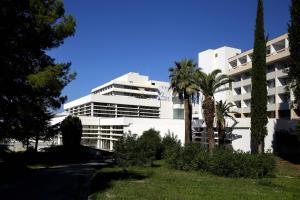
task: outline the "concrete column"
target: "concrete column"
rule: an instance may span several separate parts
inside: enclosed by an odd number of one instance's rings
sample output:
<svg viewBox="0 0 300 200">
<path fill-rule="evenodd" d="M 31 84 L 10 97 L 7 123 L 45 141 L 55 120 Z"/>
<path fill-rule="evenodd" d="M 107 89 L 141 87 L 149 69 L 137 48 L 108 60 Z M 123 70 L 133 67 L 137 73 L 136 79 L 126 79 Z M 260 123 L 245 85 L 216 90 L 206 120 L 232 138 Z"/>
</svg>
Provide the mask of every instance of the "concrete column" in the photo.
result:
<svg viewBox="0 0 300 200">
<path fill-rule="evenodd" d="M 241 64 L 238 58 L 237 60 L 237 66 L 240 66 Z"/>
<path fill-rule="evenodd" d="M 247 57 L 247 62 L 251 62 L 252 61 L 249 55 L 245 56 Z"/>
<path fill-rule="evenodd" d="M 57 144 L 60 145 L 61 145 L 61 137 L 60 139 L 61 135 L 59 134 L 58 133 L 57 140 Z"/>
<path fill-rule="evenodd" d="M 94 103 L 92 101 L 91 106 L 91 115 L 93 118 L 94 114 Z"/>
<path fill-rule="evenodd" d="M 270 53 L 272 54 L 276 52 L 276 51 L 273 45 L 270 45 Z"/>
<path fill-rule="evenodd" d="M 113 142 L 114 141 L 110 140 L 110 149 L 112 152 L 113 148 Z"/>
<path fill-rule="evenodd" d="M 287 39 L 285 39 L 285 48 L 289 48 L 289 40 Z"/>
</svg>

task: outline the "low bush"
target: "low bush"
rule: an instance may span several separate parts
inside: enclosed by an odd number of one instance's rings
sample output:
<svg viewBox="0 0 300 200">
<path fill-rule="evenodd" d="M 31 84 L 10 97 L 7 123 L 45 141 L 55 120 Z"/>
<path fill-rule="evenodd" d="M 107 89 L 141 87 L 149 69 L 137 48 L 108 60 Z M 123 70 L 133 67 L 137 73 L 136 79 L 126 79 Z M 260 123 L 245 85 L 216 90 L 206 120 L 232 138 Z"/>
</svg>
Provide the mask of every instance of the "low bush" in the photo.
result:
<svg viewBox="0 0 300 200">
<path fill-rule="evenodd" d="M 179 139 L 178 141 L 177 135 L 176 137 L 173 133 L 168 132 L 163 138 L 162 141 L 162 156 L 163 158 L 167 158 L 170 156 L 167 154 L 172 154 L 173 147 L 174 148 L 176 148 L 181 147 L 181 143 Z"/>
<path fill-rule="evenodd" d="M 148 160 L 147 162 L 151 164 L 152 165 L 154 160 L 161 159 L 162 150 L 161 137 L 159 131 L 157 131 L 154 129 L 150 129 L 148 130 L 143 132 L 142 136 L 138 138 L 138 141 L 137 141 L 140 148 L 141 153 L 142 153 L 144 158 Z"/>
<path fill-rule="evenodd" d="M 160 159 L 162 154 L 162 149 L 161 138 L 159 132 L 153 129 L 149 129 L 143 133 L 141 137 L 137 137 L 137 136 L 130 133 L 125 135 L 119 140 L 115 143 L 114 148 L 114 157 L 116 164 L 125 169 L 130 166 L 141 166 L 148 165 L 152 166 L 154 160 Z"/>
<path fill-rule="evenodd" d="M 239 177 L 256 178 L 268 176 L 270 177 L 275 175 L 276 166 L 276 162 L 275 157 L 271 154 L 253 154 L 221 148 L 217 148 L 214 152 L 213 156 L 209 156 L 207 150 L 196 144 L 191 144 L 181 148 L 173 149 L 173 154 L 170 154 L 166 160 L 169 166 L 176 169 L 185 170 L 195 170 L 206 171 L 216 175 L 230 177 Z"/>
</svg>

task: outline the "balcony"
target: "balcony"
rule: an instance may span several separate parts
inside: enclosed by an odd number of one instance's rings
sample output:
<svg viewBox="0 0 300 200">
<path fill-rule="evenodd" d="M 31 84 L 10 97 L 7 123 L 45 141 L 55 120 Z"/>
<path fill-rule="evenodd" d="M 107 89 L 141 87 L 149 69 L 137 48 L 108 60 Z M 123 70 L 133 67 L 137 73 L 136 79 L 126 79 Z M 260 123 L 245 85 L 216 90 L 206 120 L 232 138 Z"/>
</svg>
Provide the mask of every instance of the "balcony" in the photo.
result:
<svg viewBox="0 0 300 200">
<path fill-rule="evenodd" d="M 234 81 L 236 82 L 232 82 L 232 86 L 233 88 L 237 88 L 241 87 L 241 81 Z"/>
<path fill-rule="evenodd" d="M 251 78 L 246 78 L 248 79 L 243 80 L 243 86 L 250 85 L 251 85 Z"/>
<path fill-rule="evenodd" d="M 289 74 L 284 71 L 287 69 L 279 69 L 281 70 L 277 70 L 277 76 L 278 78 L 285 77 Z"/>
<path fill-rule="evenodd" d="M 243 96 L 244 101 L 246 99 L 251 99 L 251 92 L 247 93 L 244 93 Z"/>
<path fill-rule="evenodd" d="M 267 107 L 267 111 L 274 111 L 276 109 L 276 105 L 274 104 L 268 104 Z"/>
<path fill-rule="evenodd" d="M 267 92 L 268 96 L 273 95 L 275 95 L 276 89 L 274 88 L 271 88 L 267 89 Z"/>
<path fill-rule="evenodd" d="M 234 101 L 240 101 L 241 99 L 241 95 L 234 95 L 232 99 Z"/>
<path fill-rule="evenodd" d="M 287 48 L 283 48 L 285 49 L 281 49 L 275 52 L 268 55 L 267 56 L 266 61 L 267 63 L 282 59 L 289 56 L 290 54 L 289 49 Z"/>
<path fill-rule="evenodd" d="M 236 108 L 238 107 L 234 108 L 231 108 L 230 111 L 233 112 L 241 113 L 242 109 L 240 108 Z"/>
<path fill-rule="evenodd" d="M 287 92 L 285 87 L 287 86 L 280 86 L 278 87 L 277 88 L 277 93 L 279 94 L 283 94 Z"/>
<path fill-rule="evenodd" d="M 250 106 L 248 107 L 243 107 L 242 109 L 243 113 L 250 113 L 251 111 L 251 107 Z"/>
<path fill-rule="evenodd" d="M 267 77 L 266 75 L 267 80 L 275 79 L 276 75 L 276 74 L 275 70 L 274 72 L 271 72 L 267 73 Z"/>
</svg>

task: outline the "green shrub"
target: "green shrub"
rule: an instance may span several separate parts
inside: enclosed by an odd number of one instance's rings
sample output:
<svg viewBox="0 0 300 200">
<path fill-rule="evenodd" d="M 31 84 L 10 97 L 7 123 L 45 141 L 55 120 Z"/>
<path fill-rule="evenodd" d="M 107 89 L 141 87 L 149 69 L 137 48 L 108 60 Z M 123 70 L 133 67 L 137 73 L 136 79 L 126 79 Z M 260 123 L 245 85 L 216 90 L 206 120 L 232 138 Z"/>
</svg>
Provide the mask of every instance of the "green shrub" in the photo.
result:
<svg viewBox="0 0 300 200">
<path fill-rule="evenodd" d="M 174 151 L 174 154 L 170 154 L 168 158 L 166 158 L 168 165 L 173 168 L 183 170 L 195 170 L 206 171 L 216 175 L 230 177 L 241 177 L 256 178 L 268 176 L 274 176 L 276 168 L 276 162 L 275 157 L 271 154 L 254 154 L 246 153 L 239 151 L 234 151 L 227 149 L 221 148 L 217 148 L 214 152 L 213 156 L 209 156 L 207 150 L 198 145 L 194 144 L 191 144 Z"/>
<path fill-rule="evenodd" d="M 67 116 L 62 122 L 60 126 L 60 129 L 62 134 L 63 146 L 69 149 L 78 149 L 80 146 L 82 134 L 82 126 L 81 121 L 78 117 L 74 116 Z"/>
<path fill-rule="evenodd" d="M 135 165 L 141 166 L 148 165 L 152 166 L 154 160 L 161 158 L 162 149 L 161 138 L 159 132 L 153 129 L 149 129 L 143 133 L 141 137 L 136 137 L 138 136 L 130 134 L 125 134 L 122 138 L 117 141 L 114 146 L 114 158 L 116 163 L 121 167 L 126 168 L 130 166 L 137 166 Z"/>
<path fill-rule="evenodd" d="M 148 161 L 152 166 L 153 161 L 157 159 L 161 159 L 162 147 L 160 133 L 154 129 L 152 129 L 152 128 L 148 130 L 143 132 L 142 136 L 139 138 L 138 139 L 138 143 L 140 146 L 141 153 L 142 153 L 144 158 L 148 160 Z"/>
<path fill-rule="evenodd" d="M 138 155 L 140 151 L 136 135 L 132 135 L 131 133 L 127 134 L 126 134 L 115 143 L 114 148 L 114 158 L 116 163 L 121 167 L 125 169 L 130 166 L 139 165 L 141 164 L 139 163 L 143 163 L 143 160 L 140 160 Z"/>
<path fill-rule="evenodd" d="M 180 148 L 181 144 L 180 140 L 178 140 L 177 136 L 176 136 L 172 133 L 169 132 L 163 137 L 162 142 L 162 156 L 163 158 L 167 158 L 169 157 L 168 154 L 172 152 L 172 149 L 179 146 Z"/>
</svg>

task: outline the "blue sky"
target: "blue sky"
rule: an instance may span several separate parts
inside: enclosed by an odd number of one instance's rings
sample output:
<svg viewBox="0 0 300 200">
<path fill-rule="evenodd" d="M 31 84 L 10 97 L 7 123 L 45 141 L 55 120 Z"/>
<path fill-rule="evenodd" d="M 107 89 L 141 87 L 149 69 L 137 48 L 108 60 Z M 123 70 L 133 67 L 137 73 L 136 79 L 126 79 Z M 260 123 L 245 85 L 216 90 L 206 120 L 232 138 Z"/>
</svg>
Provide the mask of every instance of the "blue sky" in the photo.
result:
<svg viewBox="0 0 300 200">
<path fill-rule="evenodd" d="M 68 100 L 73 100 L 79 97 L 89 94 L 91 89 L 121 75 L 131 71 L 150 76 L 150 79 L 168 81 L 168 68 L 173 66 L 174 61 L 184 58 L 191 58 L 197 61 L 198 52 L 211 48 L 217 48 L 225 45 L 246 50 L 252 48 L 253 42 L 256 5 L 256 0 L 126 0 L 64 0 L 66 13 L 74 16 L 77 22 L 76 33 L 74 37 L 68 38 L 62 46 L 49 52 L 58 62 L 72 62 L 72 70 L 78 73 L 77 78 L 63 90 L 63 94 L 68 96 Z M 265 29 L 270 39 L 286 32 L 289 19 L 289 8 L 290 0 L 265 0 Z"/>
</svg>

